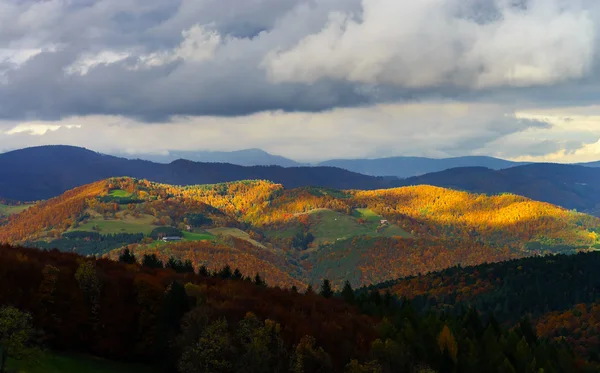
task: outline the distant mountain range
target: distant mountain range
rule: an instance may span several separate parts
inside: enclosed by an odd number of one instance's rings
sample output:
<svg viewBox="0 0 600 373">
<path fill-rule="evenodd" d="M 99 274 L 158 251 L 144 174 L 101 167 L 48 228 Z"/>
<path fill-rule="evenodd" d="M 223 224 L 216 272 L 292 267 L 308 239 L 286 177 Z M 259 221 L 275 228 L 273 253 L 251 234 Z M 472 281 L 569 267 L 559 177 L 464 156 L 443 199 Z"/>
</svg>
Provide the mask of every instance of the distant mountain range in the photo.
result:
<svg viewBox="0 0 600 373">
<path fill-rule="evenodd" d="M 156 154 L 138 154 L 134 155 L 123 153 L 113 153 L 113 155 L 130 159 L 140 159 L 160 163 L 170 163 L 179 159 L 183 159 L 197 162 L 220 163 L 229 163 L 244 166 L 268 166 L 272 165 L 284 167 L 316 166 L 335 167 L 370 176 L 392 176 L 403 178 L 459 167 L 484 167 L 497 170 L 522 165 L 527 163 L 514 162 L 496 158 L 483 156 L 470 156 L 440 159 L 420 157 L 394 157 L 374 159 L 335 159 L 314 164 L 302 163 L 280 156 L 271 154 L 260 149 L 247 149 L 236 151 L 169 151 L 166 155 Z"/>
<path fill-rule="evenodd" d="M 466 156 L 452 158 L 438 159 L 419 157 L 396 157 L 373 159 L 332 160 L 319 163 L 319 166 L 329 166 L 342 168 L 351 171 L 374 176 L 394 176 L 403 178 L 441 171 L 452 168 L 463 167 L 483 167 L 496 170 L 512 167 L 525 164 L 525 163 L 514 162 L 496 158 L 483 156 Z"/>
<path fill-rule="evenodd" d="M 158 163 L 170 163 L 176 160 L 183 159 L 197 162 L 218 163 L 229 163 L 244 166 L 270 166 L 272 165 L 284 167 L 291 167 L 306 166 L 309 164 L 303 164 L 281 156 L 271 154 L 260 149 L 243 149 L 245 150 L 231 151 L 169 151 L 168 154 L 139 154 L 113 153 L 113 155 L 130 159 L 139 159 L 146 160 Z"/>
<path fill-rule="evenodd" d="M 435 160 L 423 158 L 399 157 L 375 160 L 337 161 L 324 162 L 317 166 L 286 167 L 278 166 L 243 166 L 226 163 L 203 163 L 180 159 L 167 164 L 121 158 L 95 152 L 82 148 L 67 146 L 43 146 L 18 150 L 0 154 L 0 198 L 25 201 L 44 199 L 56 196 L 74 187 L 115 176 L 128 176 L 177 185 L 207 184 L 252 179 L 268 180 L 292 188 L 303 186 L 316 186 L 341 189 L 375 189 L 424 184 L 488 194 L 511 193 L 600 216 L 600 172 L 599 163 L 580 165 L 548 164 L 540 163 L 525 165 L 488 157 L 467 157 Z M 394 173 L 399 174 L 421 173 L 433 168 L 482 162 L 487 167 L 458 167 L 403 179 L 393 176 L 386 177 L 366 175 L 340 168 L 345 167 L 365 172 L 380 169 L 370 174 L 390 174 L 394 164 L 405 164 Z"/>
<path fill-rule="evenodd" d="M 257 166 L 247 167 L 223 163 L 202 163 L 185 160 L 178 160 L 168 164 L 163 164 L 142 160 L 131 160 L 103 154 L 72 146 L 43 146 L 23 149 L 0 154 L 0 198 L 27 201 L 45 199 L 59 195 L 69 189 L 92 182 L 114 176 L 128 176 L 177 185 L 206 184 L 252 179 L 262 179 L 282 184 L 289 188 L 304 186 L 316 186 L 345 189 L 377 189 L 391 186 L 391 180 L 385 178 L 368 176 L 333 167 L 306 167 L 286 168 L 278 166 Z"/>
</svg>

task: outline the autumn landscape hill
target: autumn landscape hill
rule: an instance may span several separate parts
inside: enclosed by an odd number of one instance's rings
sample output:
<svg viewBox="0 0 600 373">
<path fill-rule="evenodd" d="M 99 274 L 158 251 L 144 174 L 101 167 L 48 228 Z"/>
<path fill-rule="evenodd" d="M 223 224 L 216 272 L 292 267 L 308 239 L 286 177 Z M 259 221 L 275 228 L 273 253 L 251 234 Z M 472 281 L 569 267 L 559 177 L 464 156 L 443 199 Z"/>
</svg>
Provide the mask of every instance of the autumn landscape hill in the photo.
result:
<svg viewBox="0 0 600 373">
<path fill-rule="evenodd" d="M 111 177 L 126 176 L 149 179 L 158 182 L 181 185 L 205 184 L 252 179 L 264 179 L 283 184 L 290 188 L 309 185 L 336 188 L 374 189 L 387 187 L 391 184 L 389 179 L 362 175 L 334 167 L 298 167 L 286 168 L 278 166 L 259 166 L 247 167 L 223 163 L 202 163 L 183 160 L 177 160 L 167 164 L 162 164 L 139 160 L 133 160 L 111 156 L 72 146 L 41 146 L 17 150 L 0 154 L 0 168 L 3 172 L 0 181 L 0 198 L 23 201 L 35 201 L 55 197 L 73 188 Z"/>
<path fill-rule="evenodd" d="M 309 187 L 286 189 L 282 185 L 260 180 L 193 186 L 176 186 L 151 182 L 146 180 L 121 177 L 104 180 L 73 189 L 58 197 L 47 200 L 4 218 L 0 227 L 0 242 L 50 249 L 55 248 L 84 255 L 117 257 L 127 246 L 139 256 L 156 254 L 163 262 L 174 256 L 183 261 L 190 260 L 196 268 L 205 265 L 211 270 L 217 270 L 227 264 L 246 273 L 260 273 L 270 284 L 303 286 L 320 283 L 323 278 L 331 279 L 335 287 L 347 280 L 354 286 L 377 283 L 391 279 L 448 268 L 457 264 L 472 265 L 547 253 L 570 253 L 595 249 L 600 219 L 515 195 L 487 196 L 429 186 L 418 186 L 379 190 L 344 190 Z"/>
<path fill-rule="evenodd" d="M 600 214 L 600 168 L 588 167 L 577 165 L 553 164 L 539 163 L 509 168 L 501 170 L 494 170 L 480 167 L 456 168 L 406 179 L 402 181 L 399 185 L 431 185 L 468 191 L 476 193 L 485 193 L 490 195 L 502 193 L 512 193 L 520 195 L 536 200 L 548 202 L 568 209 L 572 209 L 596 215 Z"/>
</svg>

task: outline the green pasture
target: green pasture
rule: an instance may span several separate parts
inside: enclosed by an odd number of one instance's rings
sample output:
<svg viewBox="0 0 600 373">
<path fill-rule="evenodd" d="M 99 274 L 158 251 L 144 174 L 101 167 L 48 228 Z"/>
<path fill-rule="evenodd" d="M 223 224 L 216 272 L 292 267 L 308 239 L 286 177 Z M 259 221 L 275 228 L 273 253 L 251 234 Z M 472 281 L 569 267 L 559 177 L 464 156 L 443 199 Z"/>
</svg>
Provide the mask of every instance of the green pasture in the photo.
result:
<svg viewBox="0 0 600 373">
<path fill-rule="evenodd" d="M 16 206 L 10 205 L 0 204 L 0 216 L 9 216 L 15 214 L 17 214 L 27 209 L 32 206 L 31 204 L 17 205 Z"/>
<path fill-rule="evenodd" d="M 136 365 L 120 363 L 85 355 L 73 355 L 57 353 L 46 353 L 35 363 L 23 361 L 8 360 L 7 369 L 8 372 L 28 373 L 139 373 L 150 373 L 152 370 L 148 367 Z"/>
</svg>

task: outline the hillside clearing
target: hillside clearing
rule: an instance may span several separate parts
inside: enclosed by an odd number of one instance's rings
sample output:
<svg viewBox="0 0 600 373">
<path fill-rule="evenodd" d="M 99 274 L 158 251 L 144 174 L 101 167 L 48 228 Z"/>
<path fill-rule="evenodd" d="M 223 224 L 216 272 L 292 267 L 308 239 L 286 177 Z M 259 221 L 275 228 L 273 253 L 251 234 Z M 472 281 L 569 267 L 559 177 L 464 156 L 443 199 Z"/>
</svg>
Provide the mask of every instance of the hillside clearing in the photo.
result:
<svg viewBox="0 0 600 373">
<path fill-rule="evenodd" d="M 15 214 L 17 214 L 27 209 L 31 206 L 33 206 L 31 204 L 17 205 L 10 205 L 0 204 L 0 216 L 9 216 Z"/>
<path fill-rule="evenodd" d="M 131 197 L 132 195 L 132 194 L 124 190 L 118 189 L 114 189 L 109 192 L 108 195 L 112 197 L 124 198 Z"/>
<path fill-rule="evenodd" d="M 207 233 L 208 232 L 216 236 L 217 235 L 230 236 L 242 239 L 251 243 L 255 246 L 259 247 L 263 249 L 268 249 L 264 245 L 257 241 L 251 238 L 249 234 L 237 228 L 219 227 L 217 228 L 207 229 Z"/>
<path fill-rule="evenodd" d="M 355 217 L 330 210 L 323 209 L 311 214 L 312 223 L 310 231 L 316 238 L 315 242 L 318 244 L 351 238 L 356 236 L 389 237 L 397 236 L 407 238 L 411 236 L 398 226 L 390 224 L 380 227 L 380 221 L 382 218 L 368 209 L 362 209 L 354 214 L 364 217 L 365 222 L 361 224 Z"/>
<path fill-rule="evenodd" d="M 186 240 L 191 241 L 212 240 L 210 241 L 215 240 L 216 237 L 214 235 L 207 232 L 191 232 L 183 231 L 183 238 Z"/>
<path fill-rule="evenodd" d="M 71 231 L 96 231 L 102 234 L 129 233 L 140 233 L 149 234 L 156 226 L 141 221 L 139 222 L 135 220 L 114 220 L 92 219 L 86 223 L 82 224 L 77 228 Z"/>
<path fill-rule="evenodd" d="M 142 373 L 151 372 L 150 368 L 138 365 L 124 364 L 95 357 L 82 355 L 72 355 L 57 353 L 46 353 L 37 364 L 28 364 L 22 361 L 8 360 L 7 371 L 11 372 L 13 371 L 21 373 Z"/>
</svg>

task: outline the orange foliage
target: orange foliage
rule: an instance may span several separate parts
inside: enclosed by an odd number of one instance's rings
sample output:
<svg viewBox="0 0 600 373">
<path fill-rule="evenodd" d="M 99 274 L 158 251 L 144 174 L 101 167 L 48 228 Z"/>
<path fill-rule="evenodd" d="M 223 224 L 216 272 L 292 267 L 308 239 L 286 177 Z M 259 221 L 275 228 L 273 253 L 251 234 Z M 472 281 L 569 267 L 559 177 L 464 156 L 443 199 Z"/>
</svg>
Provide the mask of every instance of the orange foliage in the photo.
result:
<svg viewBox="0 0 600 373">
<path fill-rule="evenodd" d="M 538 320 L 537 329 L 538 335 L 557 340 L 566 340 L 575 350 L 579 356 L 590 356 L 591 351 L 596 355 L 600 348 L 600 304 L 594 304 L 590 305 L 580 304 L 570 310 L 559 312 L 553 312 L 546 314 Z"/>
<path fill-rule="evenodd" d="M 135 254 L 138 260 L 141 260 L 144 254 L 155 254 L 165 263 L 172 256 L 183 261 L 190 259 L 196 270 L 203 265 L 211 271 L 217 271 L 228 265 L 233 269 L 238 269 L 246 276 L 253 277 L 257 272 L 271 286 L 278 286 L 288 288 L 295 285 L 301 290 L 305 285 L 291 277 L 288 273 L 284 272 L 286 264 L 282 257 L 273 254 L 263 249 L 255 247 L 243 240 L 233 238 L 235 247 L 230 247 L 208 241 L 187 241 L 175 243 L 165 247 L 151 248 L 141 245 L 130 245 L 129 247 Z M 122 250 L 116 250 L 108 256 L 112 259 L 117 259 Z"/>
</svg>

